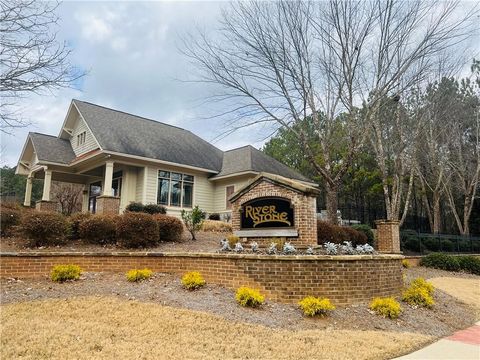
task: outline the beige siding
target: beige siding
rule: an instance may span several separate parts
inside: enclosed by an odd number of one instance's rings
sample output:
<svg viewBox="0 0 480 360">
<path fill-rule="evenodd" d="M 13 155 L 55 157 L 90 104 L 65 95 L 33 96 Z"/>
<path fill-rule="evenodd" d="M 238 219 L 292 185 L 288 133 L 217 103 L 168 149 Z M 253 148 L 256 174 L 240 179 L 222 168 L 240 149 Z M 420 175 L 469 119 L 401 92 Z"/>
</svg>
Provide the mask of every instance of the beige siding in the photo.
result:
<svg viewBox="0 0 480 360">
<path fill-rule="evenodd" d="M 145 172 L 145 168 L 138 168 L 137 171 L 137 178 L 135 190 L 135 201 L 144 203 L 145 201 L 144 192 Z"/>
<path fill-rule="evenodd" d="M 123 212 L 126 206 L 132 202 L 136 200 L 137 178 L 137 168 L 129 166 L 122 167 L 123 174 L 122 172 L 122 187 L 120 203 L 120 211 Z"/>
<path fill-rule="evenodd" d="M 70 142 L 73 150 L 76 156 L 79 156 L 88 152 L 96 149 L 99 147 L 91 132 L 90 132 L 83 119 L 79 116 L 78 116 L 72 131 L 72 135 L 70 138 Z M 86 135 L 85 143 L 77 147 L 77 135 L 78 135 L 85 131 Z"/>
<path fill-rule="evenodd" d="M 252 174 L 253 175 L 246 175 L 228 178 L 228 179 L 219 180 L 214 182 L 216 186 L 215 185 L 214 197 L 213 212 L 222 213 L 220 212 L 231 211 L 226 209 L 226 187 L 233 185 L 235 192 L 248 183 L 249 180 L 253 179 L 256 176 Z"/>
</svg>

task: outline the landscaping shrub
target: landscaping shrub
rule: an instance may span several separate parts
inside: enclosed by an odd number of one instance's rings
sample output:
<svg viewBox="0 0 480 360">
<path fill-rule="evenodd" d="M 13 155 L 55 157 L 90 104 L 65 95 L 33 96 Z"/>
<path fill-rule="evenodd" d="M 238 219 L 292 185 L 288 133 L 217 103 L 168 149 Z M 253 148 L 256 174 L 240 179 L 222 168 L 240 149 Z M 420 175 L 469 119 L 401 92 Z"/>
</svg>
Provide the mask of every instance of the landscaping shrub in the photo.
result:
<svg viewBox="0 0 480 360">
<path fill-rule="evenodd" d="M 196 234 L 202 227 L 203 222 L 205 218 L 205 213 L 197 205 L 191 210 L 193 211 L 188 211 L 182 210 L 181 215 L 183 221 L 187 229 L 190 233 L 192 237 L 192 240 L 196 240 Z"/>
<path fill-rule="evenodd" d="M 220 215 L 221 214 L 215 213 L 211 213 L 210 215 L 209 213 L 208 220 L 212 220 L 219 221 L 221 220 Z"/>
<path fill-rule="evenodd" d="M 127 272 L 126 275 L 127 280 L 131 282 L 135 282 L 142 281 L 148 279 L 152 276 L 153 272 L 149 269 L 145 268 L 146 269 L 132 269 Z"/>
<path fill-rule="evenodd" d="M 303 312 L 307 316 L 315 316 L 317 315 L 322 317 L 327 315 L 329 311 L 334 311 L 335 307 L 328 298 L 319 298 L 311 296 L 307 296 L 302 300 L 298 303 Z"/>
<path fill-rule="evenodd" d="M 69 228 L 69 238 L 74 240 L 79 239 L 81 238 L 80 233 L 80 224 L 87 219 L 88 219 L 92 216 L 91 213 L 87 212 L 88 213 L 76 213 L 72 215 L 68 218 Z"/>
<path fill-rule="evenodd" d="M 170 216 L 162 214 L 153 214 L 153 219 L 157 222 L 159 231 L 159 241 L 172 241 L 181 240 L 184 229 L 183 223 L 177 218 Z"/>
<path fill-rule="evenodd" d="M 345 226 L 346 227 L 342 227 L 342 229 L 346 234 L 348 238 L 347 242 L 348 241 L 352 242 L 352 245 L 355 246 L 360 245 L 364 245 L 368 243 L 368 237 L 362 232 L 358 231 L 351 227 Z"/>
<path fill-rule="evenodd" d="M 144 212 L 144 207 L 145 207 L 142 203 L 138 202 L 132 202 L 126 206 L 125 210 L 131 212 Z"/>
<path fill-rule="evenodd" d="M 402 310 L 400 304 L 392 297 L 387 298 L 374 298 L 368 307 L 373 311 L 377 313 L 377 314 L 387 318 L 394 319 L 398 318 Z"/>
<path fill-rule="evenodd" d="M 148 204 L 144 206 L 143 211 L 144 212 L 152 215 L 157 214 L 166 214 L 167 212 L 166 208 L 164 206 L 157 204 Z"/>
<path fill-rule="evenodd" d="M 466 272 L 472 273 L 473 274 L 480 275 L 480 258 L 473 256 L 465 255 L 467 256 L 458 256 L 457 258 L 459 263 L 460 269 Z"/>
<path fill-rule="evenodd" d="M 450 271 L 460 271 L 460 264 L 457 257 L 450 255 L 442 253 L 433 253 L 426 256 L 422 257 L 420 264 L 422 266 L 440 269 Z"/>
<path fill-rule="evenodd" d="M 367 243 L 373 245 L 375 241 L 373 232 L 370 226 L 365 224 L 358 224 L 356 225 L 352 225 L 351 228 L 363 233 L 367 238 Z"/>
<path fill-rule="evenodd" d="M 340 244 L 344 241 L 349 241 L 346 237 L 346 233 L 342 229 L 341 227 L 327 222 L 325 221 L 317 220 L 317 244 L 323 244 L 327 242 L 338 244 Z"/>
<path fill-rule="evenodd" d="M 414 306 L 418 306 L 430 308 L 434 305 L 433 295 L 434 289 L 433 285 L 427 282 L 422 278 L 416 278 L 410 285 L 403 293 L 402 300 L 410 305 Z"/>
<path fill-rule="evenodd" d="M 236 244 L 240 241 L 240 238 L 237 236 L 233 234 L 229 234 L 226 238 L 227 241 L 230 248 L 234 248 Z"/>
<path fill-rule="evenodd" d="M 80 221 L 78 226 L 79 232 L 79 237 L 85 241 L 92 244 L 112 244 L 116 242 L 116 223 L 120 216 L 111 215 L 95 214 L 87 217 Z"/>
<path fill-rule="evenodd" d="M 181 280 L 182 284 L 186 289 L 190 290 L 194 290 L 201 287 L 205 285 L 206 283 L 203 277 L 200 273 L 201 272 L 194 271 L 192 272 L 185 273 Z"/>
<path fill-rule="evenodd" d="M 423 240 L 422 241 L 422 242 L 426 249 L 432 251 L 438 251 L 439 249 L 440 244 L 438 240 L 436 239 L 431 238 L 427 238 Z"/>
<path fill-rule="evenodd" d="M 150 247 L 157 245 L 159 238 L 159 230 L 157 222 L 152 215 L 142 213 L 128 212 L 119 217 L 117 224 L 117 229 L 116 234 L 118 243 L 122 246 L 128 248 Z"/>
<path fill-rule="evenodd" d="M 31 211 L 23 214 L 21 222 L 21 230 L 25 236 L 29 241 L 29 246 L 34 247 L 40 246 L 57 245 L 64 243 L 68 226 L 66 217 L 59 213 L 55 212 Z"/>
<path fill-rule="evenodd" d="M 82 272 L 82 270 L 78 265 L 74 265 L 68 264 L 70 265 L 58 265 L 54 266 L 51 272 L 51 280 L 57 282 L 63 282 L 69 280 L 75 280 L 79 279 Z"/>
<path fill-rule="evenodd" d="M 241 306 L 248 307 L 257 307 L 263 304 L 264 302 L 264 298 L 260 293 L 259 291 L 246 287 L 241 287 L 237 289 L 236 296 L 236 300 Z"/>
<path fill-rule="evenodd" d="M 205 220 L 202 225 L 201 230 L 207 232 L 232 232 L 232 225 L 229 223 L 221 221 L 213 220 Z"/>
<path fill-rule="evenodd" d="M 403 243 L 403 246 L 405 250 L 409 250 L 415 252 L 422 252 L 425 248 L 424 244 L 419 241 L 421 240 L 417 237 L 409 237 L 405 239 Z"/>
<path fill-rule="evenodd" d="M 441 240 L 441 245 L 442 251 L 448 252 L 452 252 L 455 251 L 455 246 L 454 242 L 450 240 L 444 239 L 445 240 Z"/>
<path fill-rule="evenodd" d="M 0 212 L 0 219 L 1 235 L 4 236 L 9 235 L 13 227 L 19 225 L 21 221 L 21 211 L 13 207 L 6 207 L 2 205 Z"/>
<path fill-rule="evenodd" d="M 410 268 L 411 266 L 410 262 L 406 259 L 404 259 L 403 258 L 402 263 L 403 268 Z"/>
</svg>

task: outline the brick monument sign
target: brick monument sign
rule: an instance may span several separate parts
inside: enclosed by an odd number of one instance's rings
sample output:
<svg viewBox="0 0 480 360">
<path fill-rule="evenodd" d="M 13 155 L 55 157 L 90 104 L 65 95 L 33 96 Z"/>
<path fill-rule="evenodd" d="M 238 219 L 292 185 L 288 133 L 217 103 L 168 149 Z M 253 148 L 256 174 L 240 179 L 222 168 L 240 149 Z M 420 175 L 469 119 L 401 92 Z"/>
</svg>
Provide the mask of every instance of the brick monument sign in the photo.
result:
<svg viewBox="0 0 480 360">
<path fill-rule="evenodd" d="M 256 241 L 261 247 L 267 247 L 275 238 L 290 242 L 296 247 L 301 248 L 317 245 L 316 206 L 316 200 L 319 190 L 315 187 L 276 175 L 264 173 L 260 173 L 257 177 L 233 194 L 229 199 L 232 205 L 232 225 L 234 234 L 240 237 L 244 243 Z"/>
</svg>

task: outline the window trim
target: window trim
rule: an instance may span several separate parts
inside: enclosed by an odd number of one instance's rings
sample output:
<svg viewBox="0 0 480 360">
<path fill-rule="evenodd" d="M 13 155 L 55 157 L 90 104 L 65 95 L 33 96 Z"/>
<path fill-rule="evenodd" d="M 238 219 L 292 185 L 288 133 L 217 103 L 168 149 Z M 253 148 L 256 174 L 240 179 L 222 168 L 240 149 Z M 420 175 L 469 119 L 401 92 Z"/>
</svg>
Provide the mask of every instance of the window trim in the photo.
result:
<svg viewBox="0 0 480 360">
<path fill-rule="evenodd" d="M 193 208 L 193 206 L 195 195 L 195 187 L 196 189 L 195 180 L 196 176 L 190 173 L 186 172 L 172 170 L 168 170 L 163 168 L 157 168 L 156 185 L 156 203 L 160 205 L 164 206 L 168 208 L 181 209 L 185 208 L 189 209 Z M 172 173 L 181 174 L 180 187 L 180 205 L 171 205 L 172 185 L 173 180 L 172 179 Z M 184 176 L 186 175 L 192 177 L 192 181 L 186 181 L 188 183 L 192 184 L 192 202 L 191 206 L 184 206 L 183 202 L 184 198 L 183 187 L 184 181 L 185 183 Z M 159 204 L 159 193 L 160 179 L 168 179 L 169 183 L 167 198 L 167 204 Z M 159 176 L 161 171 L 168 172 L 169 174 L 169 178 Z"/>
</svg>

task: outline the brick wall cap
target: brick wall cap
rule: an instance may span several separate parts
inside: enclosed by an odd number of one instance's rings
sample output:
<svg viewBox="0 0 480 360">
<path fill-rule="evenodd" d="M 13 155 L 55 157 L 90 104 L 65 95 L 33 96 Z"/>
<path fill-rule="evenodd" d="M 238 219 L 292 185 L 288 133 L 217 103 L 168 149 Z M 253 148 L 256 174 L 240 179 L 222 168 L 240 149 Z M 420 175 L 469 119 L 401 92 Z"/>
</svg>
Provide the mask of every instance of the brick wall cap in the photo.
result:
<svg viewBox="0 0 480 360">
<path fill-rule="evenodd" d="M 373 222 L 377 225 L 384 225 L 390 224 L 395 225 L 399 225 L 400 222 L 397 220 L 391 220 L 379 219 L 381 220 L 376 220 Z"/>
</svg>

